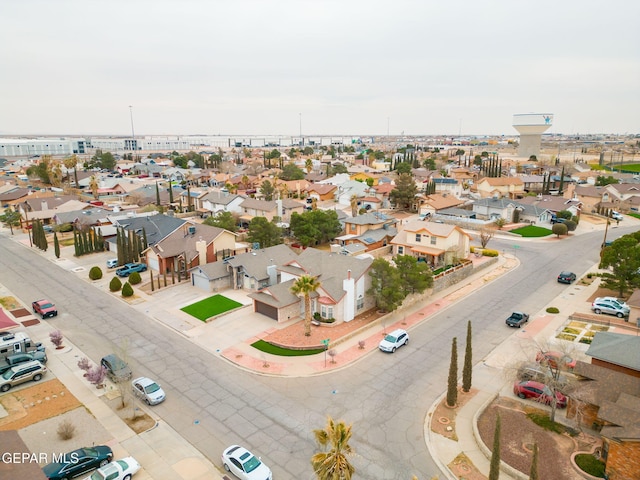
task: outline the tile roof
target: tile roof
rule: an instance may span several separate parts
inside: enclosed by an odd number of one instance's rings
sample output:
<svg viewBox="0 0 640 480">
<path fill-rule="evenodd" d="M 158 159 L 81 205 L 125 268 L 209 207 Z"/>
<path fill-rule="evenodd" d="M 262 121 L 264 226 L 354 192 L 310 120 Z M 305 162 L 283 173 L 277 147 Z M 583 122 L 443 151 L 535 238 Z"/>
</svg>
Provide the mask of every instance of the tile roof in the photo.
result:
<svg viewBox="0 0 640 480">
<path fill-rule="evenodd" d="M 182 227 L 172 232 L 154 245 L 150 247 L 159 257 L 166 258 L 171 258 L 183 254 L 188 263 L 198 256 L 198 252 L 196 248 L 196 243 L 201 240 L 205 241 L 207 245 L 214 241 L 218 237 L 226 233 L 232 235 L 236 235 L 231 232 L 220 228 L 202 224 L 190 224 L 185 223 Z M 188 227 L 193 227 L 196 231 L 192 234 L 188 232 Z"/>
<path fill-rule="evenodd" d="M 270 264 L 279 266 L 287 263 L 297 258 L 298 254 L 294 252 L 291 248 L 284 244 L 280 244 L 264 249 L 238 255 L 231 259 L 226 260 L 228 264 L 234 267 L 242 267 L 243 272 L 253 278 L 260 280 L 268 278 L 267 268 Z"/>
</svg>

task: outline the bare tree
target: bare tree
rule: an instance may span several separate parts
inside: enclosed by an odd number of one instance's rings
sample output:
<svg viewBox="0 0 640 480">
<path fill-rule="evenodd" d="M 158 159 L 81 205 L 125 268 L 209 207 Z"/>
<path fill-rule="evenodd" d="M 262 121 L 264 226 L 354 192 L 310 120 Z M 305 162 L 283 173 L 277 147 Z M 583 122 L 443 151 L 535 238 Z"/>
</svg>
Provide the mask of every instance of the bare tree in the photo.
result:
<svg viewBox="0 0 640 480">
<path fill-rule="evenodd" d="M 479 237 L 480 243 L 483 249 L 484 249 L 495 234 L 495 229 L 487 228 L 482 228 L 479 233 Z"/>
</svg>

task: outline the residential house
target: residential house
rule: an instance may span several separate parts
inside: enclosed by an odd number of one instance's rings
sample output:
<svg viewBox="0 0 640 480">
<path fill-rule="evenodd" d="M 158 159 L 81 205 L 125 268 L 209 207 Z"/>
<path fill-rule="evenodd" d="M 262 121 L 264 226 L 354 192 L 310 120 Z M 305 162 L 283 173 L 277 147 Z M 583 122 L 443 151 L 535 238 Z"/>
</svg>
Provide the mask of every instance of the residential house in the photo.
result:
<svg viewBox="0 0 640 480">
<path fill-rule="evenodd" d="M 350 177 L 351 180 L 362 182 L 368 185 L 371 183 L 371 186 L 377 185 L 378 181 L 378 177 L 374 175 L 364 172 L 357 172 L 359 173 L 352 174 Z"/>
<path fill-rule="evenodd" d="M 161 274 L 174 272 L 186 276 L 187 271 L 195 267 L 216 261 L 235 254 L 236 250 L 236 234 L 223 229 L 202 224 L 193 224 L 187 222 L 143 252 L 149 268 Z"/>
<path fill-rule="evenodd" d="M 628 214 L 629 211 L 633 211 L 634 206 L 637 212 L 638 201 L 640 198 L 640 184 L 636 183 L 620 183 L 616 184 L 611 184 L 607 185 L 606 190 L 612 195 L 614 208 Z"/>
<path fill-rule="evenodd" d="M 541 193 L 544 185 L 545 177 L 542 175 L 521 175 L 520 177 L 524 184 L 524 188 L 525 192 L 530 193 L 530 192 Z"/>
<path fill-rule="evenodd" d="M 220 212 L 230 212 L 241 213 L 242 209 L 240 205 L 244 201 L 246 197 L 230 193 L 227 191 L 222 191 L 218 190 L 206 193 L 200 198 L 200 202 L 202 210 L 209 213 L 210 215 L 214 215 Z"/>
<path fill-rule="evenodd" d="M 427 195 L 423 197 L 420 203 L 419 214 L 423 217 L 433 215 L 444 209 L 458 207 L 466 203 L 453 195 L 435 193 L 437 194 Z"/>
<path fill-rule="evenodd" d="M 53 221 L 58 225 L 69 223 L 73 224 L 76 228 L 97 227 L 107 225 L 111 225 L 111 221 L 109 219 L 110 211 L 99 208 L 87 208 L 82 210 L 64 211 L 57 211 L 53 217 Z"/>
<path fill-rule="evenodd" d="M 390 241 L 393 246 L 393 255 L 410 255 L 416 257 L 419 261 L 424 261 L 433 268 L 438 268 L 445 265 L 454 263 L 456 259 L 462 259 L 469 256 L 471 236 L 457 226 L 440 223 L 420 221 L 414 221 L 402 226 L 398 235 Z"/>
<path fill-rule="evenodd" d="M 280 283 L 269 286 L 249 295 L 253 299 L 255 312 L 261 313 L 279 322 L 284 322 L 291 319 L 305 316 L 303 299 L 291 293 L 291 288 L 297 279 L 304 275 L 315 277 L 321 285 L 311 296 L 311 314 L 318 312 L 323 319 L 334 318 L 337 323 L 350 321 L 360 314 L 374 307 L 376 301 L 366 293 L 372 282 L 368 274 L 373 258 L 352 257 L 308 248 L 296 258 L 276 268 L 280 276 Z"/>
<path fill-rule="evenodd" d="M 458 198 L 462 196 L 463 190 L 463 183 L 457 179 L 446 177 L 435 177 L 431 180 L 434 182 L 435 186 L 436 193 L 443 195 L 451 195 Z"/>
<path fill-rule="evenodd" d="M 358 198 L 368 196 L 370 192 L 374 187 L 369 187 L 366 183 L 350 180 L 339 185 L 334 195 L 334 198 L 337 203 L 347 206 L 351 204 L 351 199 L 354 195 Z"/>
<path fill-rule="evenodd" d="M 615 197 L 604 187 L 599 187 L 591 185 L 576 185 L 572 195 L 582 203 L 582 211 L 588 213 L 597 213 L 602 206 L 607 205 L 609 209 L 614 207 L 614 203 Z"/>
<path fill-rule="evenodd" d="M 574 216 L 579 217 L 582 209 L 582 204 L 579 200 L 556 195 L 539 195 L 535 196 L 528 196 L 518 200 L 517 204 L 524 205 L 534 205 L 544 210 L 548 210 L 554 214 L 556 214 L 561 211 L 569 211 Z"/>
<path fill-rule="evenodd" d="M 471 207 L 477 218 L 485 220 L 496 220 L 500 218 L 504 219 L 508 223 L 515 223 L 546 224 L 550 223 L 553 213 L 552 211 L 544 207 L 544 204 L 539 205 L 523 203 L 521 199 L 516 201 L 505 198 L 483 198 L 475 201 Z"/>
<path fill-rule="evenodd" d="M 287 198 L 274 201 L 269 201 L 251 198 L 245 198 L 240 205 L 242 212 L 240 219 L 242 222 L 247 224 L 255 217 L 263 217 L 270 221 L 279 216 L 281 223 L 290 223 L 291 214 L 295 212 L 300 214 L 304 212 L 305 205 L 303 203 Z"/>
<path fill-rule="evenodd" d="M 310 198 L 315 198 L 319 201 L 326 201 L 331 200 L 334 198 L 337 186 L 330 184 L 322 184 L 316 183 L 314 184 L 310 184 L 305 188 L 305 192 Z"/>
<path fill-rule="evenodd" d="M 132 231 L 136 234 L 146 239 L 148 247 L 156 244 L 161 240 L 182 227 L 186 222 L 185 220 L 175 217 L 155 212 L 149 212 L 136 214 L 132 212 L 125 215 L 119 215 L 115 214 L 108 216 L 115 228 L 122 228 L 127 232 Z M 117 253 L 117 239 L 113 234 L 109 239 L 103 232 L 103 236 L 105 236 L 109 251 Z"/>
<path fill-rule="evenodd" d="M 369 191 L 368 195 L 371 195 L 371 192 L 374 192 L 375 197 L 381 200 L 381 208 L 389 209 L 391 205 L 389 196 L 391 191 L 396 187 L 392 183 L 388 182 L 381 182 L 376 186 L 372 187 Z"/>
<path fill-rule="evenodd" d="M 354 244 L 362 245 L 365 249 L 359 249 L 358 252 L 369 251 L 387 246 L 390 242 L 397 234 L 397 219 L 385 215 L 377 212 L 373 212 L 353 217 L 349 217 L 345 218 L 344 223 L 345 234 L 335 238 L 340 246 L 356 245 Z"/>
<path fill-rule="evenodd" d="M 496 197 L 504 197 L 512 199 L 520 198 L 525 195 L 524 182 L 519 177 L 484 177 L 476 182 L 471 190 L 475 190 L 479 194 L 481 198 Z"/>
<path fill-rule="evenodd" d="M 229 285 L 234 289 L 242 289 L 254 292 L 266 287 L 280 283 L 280 276 L 275 267 L 285 264 L 298 257 L 297 253 L 284 244 L 279 244 L 271 247 L 237 255 L 232 258 L 226 259 L 224 263 L 228 265 L 228 269 L 230 277 Z"/>
<path fill-rule="evenodd" d="M 28 188 L 14 187 L 0 194 L 0 206 L 4 207 L 10 205 L 15 205 L 26 200 L 32 190 Z"/>
</svg>

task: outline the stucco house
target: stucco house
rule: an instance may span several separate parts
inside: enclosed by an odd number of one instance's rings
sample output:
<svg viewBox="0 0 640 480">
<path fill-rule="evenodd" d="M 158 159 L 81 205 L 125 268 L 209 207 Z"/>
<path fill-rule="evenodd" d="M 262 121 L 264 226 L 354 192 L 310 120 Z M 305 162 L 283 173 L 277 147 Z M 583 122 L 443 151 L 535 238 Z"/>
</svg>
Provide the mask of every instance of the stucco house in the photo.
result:
<svg viewBox="0 0 640 480">
<path fill-rule="evenodd" d="M 325 319 L 334 318 L 336 323 L 351 321 L 358 315 L 374 307 L 376 301 L 366 293 L 372 282 L 368 274 L 373 258 L 352 257 L 308 248 L 301 253 L 297 258 L 277 267 L 280 283 L 265 288 L 248 296 L 253 299 L 255 311 L 282 323 L 305 315 L 303 299 L 291 293 L 291 287 L 297 279 L 304 275 L 316 277 L 321 286 L 311 297 L 311 313 L 317 312 Z"/>
<path fill-rule="evenodd" d="M 458 226 L 432 222 L 415 221 L 402 226 L 397 236 L 392 239 L 393 255 L 411 255 L 435 268 L 454 263 L 455 259 L 464 259 L 470 254 L 470 242 L 472 237 Z"/>
<path fill-rule="evenodd" d="M 464 204 L 464 201 L 453 195 L 436 193 L 436 194 L 427 195 L 422 198 L 420 203 L 419 212 L 420 216 L 430 216 L 435 214 L 444 209 L 458 207 Z"/>
<path fill-rule="evenodd" d="M 365 247 L 357 251 L 368 251 L 387 246 L 390 242 L 397 234 L 397 226 L 398 220 L 380 213 L 373 212 L 353 217 L 348 217 L 344 219 L 344 229 L 345 233 L 335 239 L 338 244 L 344 247 L 348 245 L 358 244 Z"/>
<path fill-rule="evenodd" d="M 271 222 L 275 216 L 280 217 L 281 222 L 290 223 L 291 213 L 295 212 L 300 214 L 304 212 L 305 204 L 288 198 L 271 201 L 262 200 L 251 198 L 246 198 L 239 204 L 242 211 L 240 219 L 248 224 L 254 217 L 264 217 Z"/>
<path fill-rule="evenodd" d="M 242 207 L 240 206 L 246 197 L 230 193 L 227 191 L 221 191 L 211 191 L 207 193 L 200 198 L 200 203 L 202 210 L 207 212 L 212 215 L 221 212 L 229 212 L 242 213 Z"/>
<path fill-rule="evenodd" d="M 476 182 L 471 190 L 475 190 L 479 194 L 481 198 L 496 197 L 504 197 L 514 199 L 523 197 L 525 195 L 524 182 L 519 177 L 498 177 L 494 178 L 490 177 L 484 177 Z"/>
<path fill-rule="evenodd" d="M 544 205 L 527 204 L 522 202 L 505 198 L 485 198 L 475 201 L 471 207 L 477 218 L 484 220 L 496 220 L 499 218 L 505 219 L 507 223 L 517 223 L 546 224 L 550 223 L 553 213 L 551 210 L 544 208 Z"/>
</svg>

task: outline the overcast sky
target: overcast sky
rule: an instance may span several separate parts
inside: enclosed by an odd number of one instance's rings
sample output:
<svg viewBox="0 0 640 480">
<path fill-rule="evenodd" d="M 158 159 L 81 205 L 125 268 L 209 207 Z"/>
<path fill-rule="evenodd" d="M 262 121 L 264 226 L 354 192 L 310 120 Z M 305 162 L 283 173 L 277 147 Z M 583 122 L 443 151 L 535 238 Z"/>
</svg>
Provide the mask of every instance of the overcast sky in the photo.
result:
<svg viewBox="0 0 640 480">
<path fill-rule="evenodd" d="M 131 135 L 131 115 L 136 136 L 165 134 L 252 135 L 342 135 L 517 134 L 511 125 L 515 113 L 555 113 L 552 133 L 640 133 L 640 2 L 627 0 L 537 0 L 365 0 L 1 0 L 0 5 L 0 134 Z"/>
</svg>

